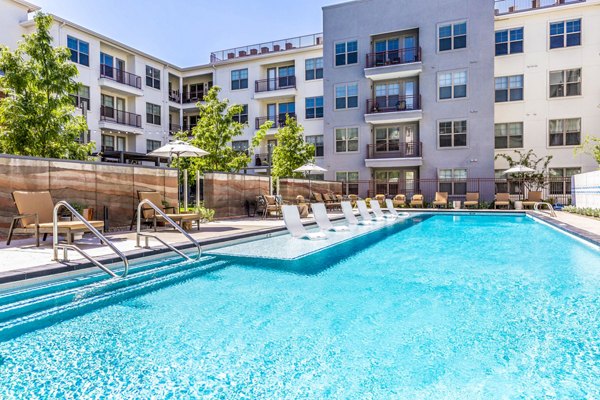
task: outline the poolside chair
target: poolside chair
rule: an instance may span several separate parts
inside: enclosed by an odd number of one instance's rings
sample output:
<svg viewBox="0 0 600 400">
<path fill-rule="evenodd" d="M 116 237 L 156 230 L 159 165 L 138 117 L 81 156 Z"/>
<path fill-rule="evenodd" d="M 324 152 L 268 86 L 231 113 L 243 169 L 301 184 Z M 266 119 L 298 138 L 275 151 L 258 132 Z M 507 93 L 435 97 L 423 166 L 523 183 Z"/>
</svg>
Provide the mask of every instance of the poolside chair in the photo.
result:
<svg viewBox="0 0 600 400">
<path fill-rule="evenodd" d="M 138 201 L 148 200 L 162 210 L 168 217 L 181 226 L 182 226 L 184 222 L 197 222 L 197 229 L 200 230 L 201 215 L 197 212 L 178 213 L 174 206 L 163 206 L 163 198 L 160 192 L 152 191 L 138 191 Z M 155 210 L 149 206 L 142 206 L 142 220 L 146 223 L 151 223 L 155 232 L 157 229 L 157 223 L 165 221 L 163 217 L 155 212 Z M 133 229 L 137 216 L 137 206 L 131 223 L 130 230 Z"/>
<path fill-rule="evenodd" d="M 277 200 L 276 196 L 272 195 L 263 195 L 263 197 L 265 204 L 263 215 L 263 219 L 265 219 L 274 212 L 277 218 L 281 217 L 282 209 L 282 205 Z"/>
<path fill-rule="evenodd" d="M 436 192 L 435 194 L 435 198 L 433 202 L 433 205 L 435 208 L 443 206 L 445 208 L 447 208 L 448 204 L 448 192 Z"/>
<path fill-rule="evenodd" d="M 376 221 L 380 221 L 384 220 L 384 218 L 379 216 L 373 215 L 369 212 L 365 201 L 364 200 L 361 200 L 357 201 L 357 207 L 360 214 L 363 220 L 367 221 L 372 220 Z"/>
<path fill-rule="evenodd" d="M 397 217 L 407 217 L 411 215 L 407 213 L 406 212 L 400 213 L 397 212 L 394 206 L 393 202 L 394 201 L 390 199 L 386 199 L 386 205 L 389 213 Z"/>
<path fill-rule="evenodd" d="M 304 226 L 301 221 L 300 216 L 298 209 L 296 205 L 282 205 L 282 211 L 283 217 L 286 227 L 290 233 L 294 238 L 304 238 L 312 240 L 318 240 L 327 239 L 327 236 L 322 232 L 307 232 Z"/>
<path fill-rule="evenodd" d="M 371 203 L 371 208 L 376 218 L 380 219 L 383 218 L 389 219 L 393 219 L 397 218 L 397 215 L 393 215 L 392 213 L 384 214 L 379 204 L 379 202 L 375 201 Z"/>
<path fill-rule="evenodd" d="M 55 206 L 49 191 L 16 191 L 12 193 L 13 200 L 19 214 L 13 218 L 8 232 L 7 245 L 10 245 L 13 235 L 18 234 L 34 235 L 36 240 L 36 247 L 40 246 L 39 237 L 42 233 L 44 242 L 49 234 L 53 234 L 53 211 Z M 68 245 L 72 243 L 72 233 L 89 232 L 89 230 L 82 222 L 78 221 L 57 221 L 58 234 L 65 234 Z M 88 221 L 92 226 L 102 232 L 104 231 L 104 221 Z"/>
<path fill-rule="evenodd" d="M 358 196 L 354 194 L 349 194 L 348 197 L 349 201 L 350 201 L 353 208 L 356 206 L 356 202 L 360 199 L 359 198 Z"/>
<path fill-rule="evenodd" d="M 322 196 L 325 202 L 325 205 L 327 209 L 332 209 L 330 210 L 336 209 L 340 209 L 341 205 L 338 201 L 337 203 L 337 198 L 333 195 L 327 194 L 329 193 L 324 193 Z"/>
<path fill-rule="evenodd" d="M 542 192 L 540 191 L 529 191 L 528 194 L 527 199 L 522 202 L 524 208 L 533 208 L 535 204 L 535 203 L 542 202 Z"/>
<path fill-rule="evenodd" d="M 414 194 L 410 202 L 410 206 L 413 207 L 424 207 L 424 199 L 422 194 Z"/>
<path fill-rule="evenodd" d="M 312 196 L 315 202 L 319 203 L 323 203 L 325 202 L 321 193 L 315 192 L 314 193 L 313 191 Z"/>
<path fill-rule="evenodd" d="M 317 224 L 321 230 L 326 231 L 335 231 L 333 232 L 347 231 L 349 230 L 348 226 L 334 226 L 328 216 L 325 205 L 322 203 L 315 203 L 312 208 L 314 217 Z"/>
<path fill-rule="evenodd" d="M 379 203 L 380 206 L 384 206 L 385 202 L 386 196 L 382 194 L 377 194 L 374 199 L 375 200 Z M 372 202 L 371 203 L 372 205 Z"/>
<path fill-rule="evenodd" d="M 466 198 L 463 204 L 465 208 L 473 207 L 476 208 L 479 206 L 479 193 L 477 192 L 467 192 L 466 194 Z"/>
<path fill-rule="evenodd" d="M 341 203 L 342 210 L 345 218 L 350 225 L 367 225 L 372 224 L 372 221 L 368 220 L 368 221 L 365 220 L 359 221 L 356 217 L 354 213 L 352 205 L 350 201 L 345 201 Z"/>
<path fill-rule="evenodd" d="M 392 200 L 394 209 L 395 208 L 398 207 L 402 207 L 406 206 L 406 196 L 403 194 L 397 194 Z M 387 200 L 386 203 L 387 205 Z"/>
<path fill-rule="evenodd" d="M 508 193 L 497 193 L 496 196 L 494 207 L 496 209 L 499 207 L 505 207 L 510 210 L 510 194 Z"/>
</svg>

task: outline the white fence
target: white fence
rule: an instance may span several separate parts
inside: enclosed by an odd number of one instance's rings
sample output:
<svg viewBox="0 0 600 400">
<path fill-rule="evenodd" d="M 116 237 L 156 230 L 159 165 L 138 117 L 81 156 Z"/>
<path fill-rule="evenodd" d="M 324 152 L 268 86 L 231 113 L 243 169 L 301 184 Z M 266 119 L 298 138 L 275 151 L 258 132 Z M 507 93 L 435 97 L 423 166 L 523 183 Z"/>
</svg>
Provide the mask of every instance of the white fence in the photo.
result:
<svg viewBox="0 0 600 400">
<path fill-rule="evenodd" d="M 574 203 L 577 207 L 600 209 L 600 171 L 588 172 L 590 173 L 579 174 L 572 177 L 572 192 Z"/>
</svg>

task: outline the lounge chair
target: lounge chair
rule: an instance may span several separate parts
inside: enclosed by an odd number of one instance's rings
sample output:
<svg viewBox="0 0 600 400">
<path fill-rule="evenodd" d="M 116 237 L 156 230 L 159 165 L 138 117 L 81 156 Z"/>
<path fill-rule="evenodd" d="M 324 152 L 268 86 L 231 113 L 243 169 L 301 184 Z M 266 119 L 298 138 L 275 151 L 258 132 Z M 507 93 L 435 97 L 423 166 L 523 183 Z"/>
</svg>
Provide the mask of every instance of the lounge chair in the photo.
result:
<svg viewBox="0 0 600 400">
<path fill-rule="evenodd" d="M 529 191 L 528 194 L 527 199 L 522 202 L 524 208 L 533 208 L 535 204 L 535 203 L 542 202 L 542 192 L 540 191 Z"/>
<path fill-rule="evenodd" d="M 447 209 L 448 203 L 448 193 L 446 192 L 436 192 L 435 194 L 435 198 L 433 202 L 433 206 L 437 208 L 442 206 Z"/>
<path fill-rule="evenodd" d="M 354 194 L 350 194 L 349 196 L 348 194 L 348 199 L 349 199 L 353 208 L 356 206 L 356 202 L 360 199 L 359 198 L 358 196 Z"/>
<path fill-rule="evenodd" d="M 410 202 L 410 206 L 413 207 L 424 207 L 424 202 L 423 195 L 421 194 L 414 194 Z"/>
<path fill-rule="evenodd" d="M 392 200 L 394 209 L 395 208 L 398 207 L 404 207 L 406 204 L 406 196 L 403 194 L 397 194 Z M 387 200 L 386 203 L 387 205 Z"/>
<path fill-rule="evenodd" d="M 325 205 L 327 209 L 340 209 L 341 205 L 339 201 L 338 203 L 335 195 L 324 193 L 322 196 L 325 202 Z"/>
<path fill-rule="evenodd" d="M 405 212 L 401 213 L 398 213 L 395 208 L 394 205 L 393 200 L 389 199 L 386 199 L 386 205 L 389 213 L 397 217 L 407 217 L 410 215 L 409 214 Z"/>
<path fill-rule="evenodd" d="M 335 231 L 333 232 L 347 231 L 349 230 L 348 226 L 334 226 L 328 216 L 325 205 L 322 203 L 315 203 L 312 208 L 314 217 L 317 224 L 321 230 L 326 231 Z"/>
<path fill-rule="evenodd" d="M 508 193 L 497 193 L 496 196 L 494 207 L 496 209 L 499 207 L 505 207 L 510 210 L 510 194 Z"/>
<path fill-rule="evenodd" d="M 479 205 L 479 193 L 477 192 L 467 192 L 466 194 L 466 198 L 463 204 L 465 208 L 473 207 L 477 208 Z"/>
<path fill-rule="evenodd" d="M 345 201 L 341 203 L 342 210 L 345 218 L 350 225 L 368 225 L 372 223 L 370 220 L 366 221 L 365 220 L 359 221 L 356 217 L 354 213 L 352 205 L 350 201 Z"/>
<path fill-rule="evenodd" d="M 148 200 L 163 211 L 168 217 L 181 226 L 185 222 L 197 221 L 197 229 L 200 230 L 201 215 L 197 212 L 182 213 L 178 213 L 175 207 L 171 206 L 163 206 L 162 196 L 160 192 L 152 191 L 138 191 L 138 201 Z M 157 222 L 164 221 L 163 217 L 155 212 L 154 209 L 146 205 L 142 207 L 142 220 L 147 223 L 151 223 L 155 232 L 157 229 Z M 131 223 L 130 230 L 132 229 L 137 217 L 137 206 Z"/>
<path fill-rule="evenodd" d="M 298 209 L 296 205 L 283 205 L 282 208 L 283 218 L 286 226 L 291 235 L 296 238 L 304 238 L 312 240 L 318 240 L 327 239 L 327 236 L 322 232 L 307 232 L 304 226 L 301 221 L 300 216 Z"/>
<path fill-rule="evenodd" d="M 385 203 L 386 196 L 382 194 L 377 194 L 374 199 L 375 200 L 378 202 L 381 207 L 383 207 Z"/>
<path fill-rule="evenodd" d="M 14 234 L 19 234 L 34 235 L 36 239 L 36 247 L 40 246 L 39 237 L 42 233 L 44 242 L 49 234 L 53 234 L 53 217 L 54 203 L 49 191 L 16 191 L 12 193 L 13 200 L 20 215 L 13 217 L 8 233 L 7 244 L 9 246 Z M 57 224 L 59 234 L 64 234 L 69 245 L 72 241 L 72 234 L 80 232 L 89 232 L 89 229 L 80 221 L 59 221 Z M 104 229 L 104 221 L 88 221 L 92 226 L 102 232 Z"/>
<path fill-rule="evenodd" d="M 271 213 L 275 213 L 275 215 L 278 219 L 281 215 L 282 211 L 282 206 L 277 200 L 276 196 L 272 195 L 263 195 L 265 205 L 263 215 L 263 219 L 266 219 L 267 216 L 271 215 Z"/>
<path fill-rule="evenodd" d="M 315 192 L 314 193 L 313 191 L 312 196 L 315 202 L 320 203 L 325 203 L 325 201 L 322 196 L 321 193 Z"/>
<path fill-rule="evenodd" d="M 398 217 L 390 213 L 384 214 L 379 204 L 379 202 L 375 201 L 371 203 L 371 208 L 376 218 L 380 218 L 379 219 L 383 218 L 390 219 L 394 219 Z"/>
<path fill-rule="evenodd" d="M 365 201 L 364 200 L 360 200 L 358 201 L 357 202 L 357 207 L 359 212 L 361 216 L 364 221 L 368 221 L 372 220 L 377 221 L 381 221 L 385 218 L 374 215 L 373 215 L 369 212 Z"/>
</svg>

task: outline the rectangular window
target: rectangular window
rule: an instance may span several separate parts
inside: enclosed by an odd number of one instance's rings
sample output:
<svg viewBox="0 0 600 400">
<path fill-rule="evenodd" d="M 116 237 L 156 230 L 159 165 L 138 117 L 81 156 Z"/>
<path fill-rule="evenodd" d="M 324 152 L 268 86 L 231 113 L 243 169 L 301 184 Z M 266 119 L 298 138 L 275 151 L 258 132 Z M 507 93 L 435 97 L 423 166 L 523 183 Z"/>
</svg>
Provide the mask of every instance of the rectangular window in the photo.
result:
<svg viewBox="0 0 600 400">
<path fill-rule="evenodd" d="M 89 66 L 89 43 L 80 40 L 70 36 L 67 36 L 67 46 L 71 53 L 70 59 L 72 62 L 87 66 Z"/>
<path fill-rule="evenodd" d="M 353 152 L 357 152 L 359 143 L 358 132 L 358 128 L 335 128 L 336 152 L 338 153 Z"/>
<path fill-rule="evenodd" d="M 305 74 L 305 79 L 308 80 L 323 79 L 323 57 L 318 57 L 320 58 L 307 59 L 305 62 L 306 71 Z"/>
<path fill-rule="evenodd" d="M 114 144 L 114 136 L 106 135 L 101 135 L 101 150 L 104 151 L 115 151 Z"/>
<path fill-rule="evenodd" d="M 323 118 L 323 96 L 316 97 L 306 98 L 306 119 Z"/>
<path fill-rule="evenodd" d="M 312 143 L 315 147 L 315 157 L 323 157 L 324 155 L 324 139 L 323 135 L 315 135 L 311 136 L 306 136 L 305 140 L 306 140 L 307 143 Z"/>
<path fill-rule="evenodd" d="M 495 124 L 495 149 L 523 148 L 523 122 L 516 122 L 514 123 L 503 123 Z"/>
<path fill-rule="evenodd" d="M 242 69 L 236 70 L 231 71 L 231 90 L 235 90 L 246 89 L 248 88 L 248 69 Z"/>
<path fill-rule="evenodd" d="M 552 98 L 570 96 L 577 96 L 581 95 L 581 69 L 569 69 L 571 70 L 554 71 L 550 72 L 550 97 Z"/>
<path fill-rule="evenodd" d="M 346 42 L 335 43 L 335 66 L 349 65 L 358 63 L 358 46 L 357 41 L 350 41 Z"/>
<path fill-rule="evenodd" d="M 519 28 L 497 31 L 495 33 L 495 55 L 498 56 L 510 54 L 523 53 L 523 27 Z"/>
<path fill-rule="evenodd" d="M 467 147 L 467 120 L 461 120 L 459 121 L 445 121 L 439 123 L 439 129 L 438 133 L 439 137 L 439 148 L 458 147 Z"/>
<path fill-rule="evenodd" d="M 445 51 L 466 48 L 467 42 L 467 23 L 465 22 L 453 23 L 455 24 L 442 25 L 438 27 L 438 48 L 440 52 Z"/>
<path fill-rule="evenodd" d="M 550 194 L 557 195 L 562 195 L 571 194 L 571 177 L 581 173 L 581 168 L 577 167 L 573 167 L 569 168 L 549 168 Z"/>
<path fill-rule="evenodd" d="M 438 90 L 439 100 L 463 98 L 467 96 L 467 71 L 457 71 L 455 72 L 444 72 L 438 74 L 438 84 L 439 88 Z"/>
<path fill-rule="evenodd" d="M 249 141 L 247 140 L 241 140 L 239 141 L 232 141 L 232 149 L 237 152 L 244 153 L 248 154 L 249 145 Z"/>
<path fill-rule="evenodd" d="M 151 140 L 147 139 L 146 141 L 147 147 L 147 153 L 149 153 L 161 147 L 161 141 L 155 140 Z"/>
<path fill-rule="evenodd" d="M 160 70 L 157 69 L 150 66 L 146 66 L 146 86 L 155 88 L 156 89 L 160 89 Z"/>
<path fill-rule="evenodd" d="M 578 46 L 581 44 L 581 19 L 577 19 L 573 20 L 550 23 L 549 29 L 550 33 L 550 49 L 567 47 Z"/>
<path fill-rule="evenodd" d="M 239 123 L 244 124 L 248 122 L 248 106 L 249 105 L 245 104 L 243 105 L 243 109 L 241 113 L 233 116 L 233 120 Z"/>
<path fill-rule="evenodd" d="M 146 110 L 147 117 L 146 122 L 152 124 L 157 125 L 161 125 L 161 108 L 159 105 L 155 105 L 150 103 L 146 103 L 147 112 Z"/>
<path fill-rule="evenodd" d="M 83 108 L 85 107 L 89 112 L 90 108 L 90 89 L 88 86 L 80 85 L 77 94 L 73 95 L 74 103 L 75 107 L 79 108 Z"/>
<path fill-rule="evenodd" d="M 358 191 L 359 187 L 358 188 L 359 172 L 336 172 L 336 181 L 343 182 L 342 189 L 344 195 L 349 195 L 351 194 L 358 195 Z"/>
<path fill-rule="evenodd" d="M 358 84 L 354 84 L 342 85 L 337 85 L 335 88 L 335 110 L 354 108 L 358 108 Z"/>
<path fill-rule="evenodd" d="M 495 102 L 499 102 L 518 101 L 523 100 L 524 96 L 523 85 L 523 75 L 514 75 L 516 76 L 501 77 L 495 78 Z"/>
<path fill-rule="evenodd" d="M 577 146 L 581 144 L 581 118 L 574 118 L 572 119 L 567 119 L 549 120 L 549 146 Z"/>
<path fill-rule="evenodd" d="M 438 172 L 438 191 L 442 192 L 446 192 L 450 195 L 465 195 L 467 188 L 467 169 L 440 169 Z"/>
</svg>

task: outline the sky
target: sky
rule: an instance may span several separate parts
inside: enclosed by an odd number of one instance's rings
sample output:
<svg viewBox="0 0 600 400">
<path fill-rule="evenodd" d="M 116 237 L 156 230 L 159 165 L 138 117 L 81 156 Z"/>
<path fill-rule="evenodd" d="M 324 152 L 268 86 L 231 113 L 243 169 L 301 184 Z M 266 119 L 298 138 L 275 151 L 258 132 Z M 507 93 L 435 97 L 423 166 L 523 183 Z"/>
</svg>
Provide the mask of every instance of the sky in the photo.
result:
<svg viewBox="0 0 600 400">
<path fill-rule="evenodd" d="M 42 11 L 56 15 L 180 67 L 209 63 L 210 52 L 292 37 L 322 32 L 322 6 L 347 1 L 343 0 L 304 0 L 284 2 L 273 0 L 105 0 L 101 1 L 81 0 L 29 0 L 35 4 L 42 7 Z"/>
</svg>

